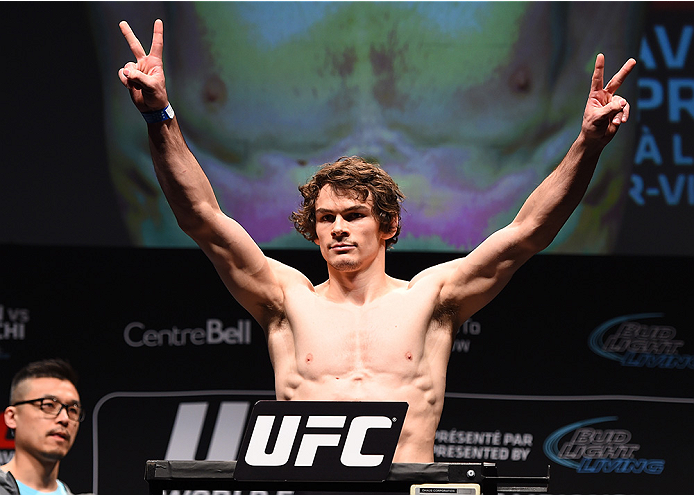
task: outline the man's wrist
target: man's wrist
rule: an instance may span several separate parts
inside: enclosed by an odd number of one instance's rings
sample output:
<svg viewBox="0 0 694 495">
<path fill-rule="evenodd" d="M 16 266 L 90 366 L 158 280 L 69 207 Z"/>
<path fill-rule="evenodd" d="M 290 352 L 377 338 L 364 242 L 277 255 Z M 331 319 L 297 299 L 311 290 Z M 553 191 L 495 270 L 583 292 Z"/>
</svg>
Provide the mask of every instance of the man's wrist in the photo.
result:
<svg viewBox="0 0 694 495">
<path fill-rule="evenodd" d="M 586 158 L 600 155 L 605 148 L 606 144 L 595 138 L 589 136 L 584 132 L 580 132 L 577 138 L 572 145 L 570 150 L 580 153 Z"/>
<path fill-rule="evenodd" d="M 161 110 L 150 112 L 141 112 L 143 117 L 148 124 L 155 123 L 159 123 L 168 120 L 173 119 L 175 115 L 173 108 L 169 103 L 167 106 Z"/>
</svg>

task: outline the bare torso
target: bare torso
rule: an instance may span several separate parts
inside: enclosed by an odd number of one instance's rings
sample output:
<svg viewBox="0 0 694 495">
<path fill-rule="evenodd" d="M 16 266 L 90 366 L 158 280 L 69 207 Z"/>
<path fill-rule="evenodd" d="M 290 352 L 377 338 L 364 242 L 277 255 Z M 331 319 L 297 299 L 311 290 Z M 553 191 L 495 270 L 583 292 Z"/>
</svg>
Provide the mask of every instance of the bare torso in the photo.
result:
<svg viewBox="0 0 694 495">
<path fill-rule="evenodd" d="M 433 462 L 433 448 L 435 433 L 443 406 L 446 370 L 453 337 L 450 320 L 435 317 L 436 288 L 424 280 L 412 286 L 401 280 L 389 279 L 389 288 L 381 296 L 363 304 L 331 301 L 326 295 L 325 284 L 314 288 L 308 283 L 293 284 L 285 294 L 285 314 L 268 327 L 268 346 L 275 373 L 277 400 L 382 401 L 405 401 L 410 405 L 393 462 Z"/>
</svg>

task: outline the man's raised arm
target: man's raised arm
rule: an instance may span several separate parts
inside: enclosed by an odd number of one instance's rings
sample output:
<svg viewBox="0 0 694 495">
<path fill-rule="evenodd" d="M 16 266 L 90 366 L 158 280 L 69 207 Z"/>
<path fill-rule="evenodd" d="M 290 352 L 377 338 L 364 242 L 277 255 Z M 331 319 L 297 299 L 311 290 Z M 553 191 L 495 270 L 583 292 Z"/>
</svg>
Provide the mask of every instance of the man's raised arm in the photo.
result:
<svg viewBox="0 0 694 495">
<path fill-rule="evenodd" d="M 560 164 L 527 199 L 511 225 L 521 228 L 521 238 L 531 243 L 530 250 L 537 252 L 549 246 L 582 199 L 592 178 L 601 152 L 616 134 L 620 125 L 628 120 L 630 107 L 625 99 L 615 94 L 635 65 L 635 59 L 629 59 L 608 83 L 603 88 L 604 63 L 604 54 L 597 54 L 590 91 L 584 112 L 582 126 L 579 135 Z"/>
<path fill-rule="evenodd" d="M 493 234 L 466 257 L 451 263 L 442 286 L 441 301 L 447 304 L 455 304 L 459 308 L 458 321 L 462 322 L 489 302 L 507 283 L 518 268 L 533 255 L 548 247 L 583 198 L 594 172 L 601 152 L 614 136 L 620 125 L 628 120 L 630 107 L 626 100 L 615 93 L 635 66 L 635 60 L 630 58 L 603 88 L 604 56 L 600 53 L 596 59 L 588 98 L 579 135 L 560 164 L 530 195 L 511 224 Z"/>
<path fill-rule="evenodd" d="M 137 61 L 128 63 L 119 70 L 119 78 L 128 89 L 133 102 L 147 120 L 150 149 L 157 178 L 181 228 L 199 245 L 211 260 L 233 296 L 264 326 L 268 309 L 280 304 L 281 293 L 268 260 L 248 234 L 239 224 L 221 211 L 210 183 L 204 172 L 187 145 L 168 101 L 163 66 L 163 24 L 161 20 L 155 20 L 150 54 L 146 53 L 127 22 L 122 21 L 119 26 Z"/>
</svg>

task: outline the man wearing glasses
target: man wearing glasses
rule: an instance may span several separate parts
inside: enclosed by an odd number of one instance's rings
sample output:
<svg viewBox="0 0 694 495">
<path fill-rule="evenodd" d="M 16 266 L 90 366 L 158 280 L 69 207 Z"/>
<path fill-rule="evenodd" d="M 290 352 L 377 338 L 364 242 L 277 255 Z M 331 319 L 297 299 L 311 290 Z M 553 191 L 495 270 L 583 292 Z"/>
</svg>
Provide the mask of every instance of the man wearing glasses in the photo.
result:
<svg viewBox="0 0 694 495">
<path fill-rule="evenodd" d="M 77 375 L 68 363 L 59 359 L 50 359 L 31 363 L 20 370 L 14 377 L 11 384 L 10 405 L 4 410 L 4 420 L 8 428 L 14 431 L 15 451 L 13 458 L 6 464 L 0 467 L 0 495 L 29 495 L 37 492 L 59 495 L 71 495 L 69 488 L 58 479 L 60 461 L 66 456 L 73 444 L 79 428 L 79 424 L 84 418 L 84 413 L 76 387 Z"/>
</svg>

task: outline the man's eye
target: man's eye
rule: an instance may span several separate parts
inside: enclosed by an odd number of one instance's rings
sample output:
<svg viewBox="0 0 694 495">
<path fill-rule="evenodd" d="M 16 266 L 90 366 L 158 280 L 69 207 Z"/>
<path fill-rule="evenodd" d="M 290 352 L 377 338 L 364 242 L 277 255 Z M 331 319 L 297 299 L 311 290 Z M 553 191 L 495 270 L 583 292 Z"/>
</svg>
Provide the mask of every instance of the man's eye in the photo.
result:
<svg viewBox="0 0 694 495">
<path fill-rule="evenodd" d="M 42 404 L 42 409 L 45 411 L 51 412 L 55 410 L 58 406 L 55 402 L 51 401 L 44 401 Z"/>
</svg>

